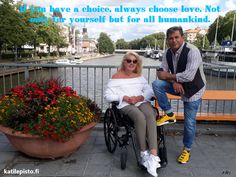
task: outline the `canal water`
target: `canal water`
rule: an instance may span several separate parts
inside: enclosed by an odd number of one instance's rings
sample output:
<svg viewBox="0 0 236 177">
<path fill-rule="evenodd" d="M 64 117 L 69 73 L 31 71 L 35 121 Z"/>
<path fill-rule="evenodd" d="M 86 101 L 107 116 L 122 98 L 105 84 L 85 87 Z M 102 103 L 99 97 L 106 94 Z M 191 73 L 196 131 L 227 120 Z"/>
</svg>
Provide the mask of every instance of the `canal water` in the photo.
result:
<svg viewBox="0 0 236 177">
<path fill-rule="evenodd" d="M 60 78 L 64 83 L 64 85 L 71 86 L 77 91 L 77 93 L 88 97 L 95 101 L 104 111 L 108 105 L 104 100 L 103 95 L 107 83 L 112 74 L 116 72 L 121 62 L 123 55 L 119 54 L 115 54 L 117 55 L 102 58 L 89 60 L 85 61 L 80 65 L 82 67 L 72 67 L 46 68 L 30 72 L 30 80 L 35 80 L 52 78 Z M 206 75 L 207 81 L 207 89 L 235 90 L 236 86 L 235 78 L 225 78 L 213 76 Z M 212 103 L 202 103 L 201 109 L 205 112 L 223 112 L 236 113 L 236 102 L 222 102 Z M 143 57 L 143 74 L 147 79 L 150 84 L 156 79 L 156 67 L 160 66 L 161 61 Z M 8 91 L 12 87 L 24 83 L 24 74 L 19 74 L 0 78 L 0 94 L 3 94 L 4 90 Z M 183 108 L 181 103 L 174 102 L 173 104 L 176 109 L 182 110 Z M 153 67 L 152 70 L 144 67 L 149 66 Z M 114 66 L 111 68 L 107 66 Z"/>
</svg>

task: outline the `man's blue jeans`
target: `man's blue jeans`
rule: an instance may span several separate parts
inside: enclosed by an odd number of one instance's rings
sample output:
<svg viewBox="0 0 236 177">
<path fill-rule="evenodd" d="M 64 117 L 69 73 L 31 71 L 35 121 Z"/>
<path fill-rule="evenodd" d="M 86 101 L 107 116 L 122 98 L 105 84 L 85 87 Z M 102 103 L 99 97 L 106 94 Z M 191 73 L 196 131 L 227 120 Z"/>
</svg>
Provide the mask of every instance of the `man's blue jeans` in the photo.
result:
<svg viewBox="0 0 236 177">
<path fill-rule="evenodd" d="M 193 141 L 195 137 L 196 127 L 196 116 L 199 106 L 201 103 L 201 99 L 199 99 L 199 100 L 191 102 L 184 102 L 184 131 L 183 142 L 184 146 L 188 149 L 191 149 Z M 166 81 L 160 80 L 155 80 L 152 84 L 155 95 L 157 99 L 158 103 L 161 108 L 165 113 L 169 113 L 172 112 L 172 111 L 171 105 L 166 94 L 167 93 L 179 96 L 179 94 L 174 91 L 172 84 Z"/>
</svg>

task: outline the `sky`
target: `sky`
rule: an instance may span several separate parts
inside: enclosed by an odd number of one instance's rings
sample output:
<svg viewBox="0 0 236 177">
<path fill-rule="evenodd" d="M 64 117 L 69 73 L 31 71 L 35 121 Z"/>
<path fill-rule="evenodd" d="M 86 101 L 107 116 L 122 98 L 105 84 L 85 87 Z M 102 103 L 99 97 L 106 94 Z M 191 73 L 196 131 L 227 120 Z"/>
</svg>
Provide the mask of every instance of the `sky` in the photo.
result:
<svg viewBox="0 0 236 177">
<path fill-rule="evenodd" d="M 49 10 L 51 6 L 55 8 L 69 8 L 72 10 L 69 12 L 63 12 L 62 14 L 66 19 L 66 24 L 69 24 L 70 19 L 89 17 L 90 18 L 95 18 L 101 16 L 105 16 L 106 22 L 104 23 L 82 23 L 74 22 L 71 24 L 81 31 L 85 24 L 88 30 L 89 37 L 98 38 L 101 32 L 105 32 L 115 41 L 118 39 L 123 38 L 127 41 L 144 37 L 146 35 L 159 32 L 165 32 L 169 27 L 178 25 L 182 26 L 184 30 L 197 28 L 206 29 L 213 23 L 216 18 L 220 15 L 224 16 L 228 11 L 232 10 L 236 10 L 236 0 L 23 0 L 24 3 L 38 6 L 45 7 L 47 11 L 47 14 L 50 14 Z M 189 16 L 203 18 L 208 15 L 208 22 L 200 23 L 202 22 L 195 23 L 191 23 L 187 22 L 183 23 L 161 23 L 157 20 L 159 15 L 164 18 L 184 18 Z M 95 8 L 99 6 L 100 7 L 109 8 L 110 12 L 106 12 L 98 13 L 92 12 L 87 13 L 85 12 L 81 12 L 82 8 L 88 6 Z M 123 12 L 114 12 L 115 8 L 122 6 L 127 7 L 135 9 L 138 8 L 144 8 L 145 12 L 136 12 L 138 11 L 125 13 Z M 177 8 L 177 12 L 149 12 L 149 9 L 155 6 L 158 8 Z M 121 21 L 120 18 L 122 16 L 124 22 L 114 23 L 109 22 L 109 16 L 115 17 Z M 135 19 L 140 18 L 140 21 L 136 23 L 127 23 L 128 16 Z M 155 20 L 154 22 L 144 23 L 144 18 L 148 18 L 150 16 L 154 16 Z M 182 5 L 190 11 L 198 9 L 202 12 L 182 12 L 181 9 Z M 74 8 L 78 8 L 80 12 L 74 12 Z M 206 12 L 207 8 L 206 7 L 210 7 L 211 11 Z"/>
</svg>

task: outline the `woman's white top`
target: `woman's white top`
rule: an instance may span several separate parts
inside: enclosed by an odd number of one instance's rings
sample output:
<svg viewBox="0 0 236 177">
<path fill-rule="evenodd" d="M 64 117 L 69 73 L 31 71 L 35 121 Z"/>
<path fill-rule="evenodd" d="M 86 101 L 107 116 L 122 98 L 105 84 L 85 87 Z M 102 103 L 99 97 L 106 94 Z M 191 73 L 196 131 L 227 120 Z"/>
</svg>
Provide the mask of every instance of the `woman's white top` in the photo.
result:
<svg viewBox="0 0 236 177">
<path fill-rule="evenodd" d="M 142 95 L 144 97 L 144 101 L 135 103 L 135 106 L 138 106 L 145 102 L 150 101 L 150 100 L 154 95 L 152 88 L 149 85 L 146 79 L 143 76 L 132 78 L 110 79 L 107 86 L 104 97 L 106 101 L 110 102 L 117 101 L 119 102 L 119 104 L 116 108 L 120 109 L 130 104 L 124 101 L 123 102 L 123 97 L 126 96 L 130 96 L 128 97 L 134 96 L 138 96 Z"/>
</svg>

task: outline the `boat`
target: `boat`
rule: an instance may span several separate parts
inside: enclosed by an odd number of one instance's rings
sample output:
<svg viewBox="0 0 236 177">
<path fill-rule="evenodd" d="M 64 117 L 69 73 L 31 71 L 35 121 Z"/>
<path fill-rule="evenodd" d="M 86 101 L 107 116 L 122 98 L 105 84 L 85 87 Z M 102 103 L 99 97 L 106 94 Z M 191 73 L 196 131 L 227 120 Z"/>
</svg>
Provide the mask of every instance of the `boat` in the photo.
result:
<svg viewBox="0 0 236 177">
<path fill-rule="evenodd" d="M 203 60 L 204 62 L 208 63 L 211 69 L 209 70 L 206 70 L 208 74 L 210 70 L 211 76 L 212 75 L 223 77 L 231 77 L 231 78 L 236 76 L 236 45 L 231 45 L 229 46 L 221 46 L 221 48 L 217 50 L 206 50 L 202 52 Z"/>
<path fill-rule="evenodd" d="M 161 61 L 163 55 L 163 51 L 161 50 L 152 50 L 150 56 L 150 58 L 155 59 L 153 60 L 159 59 Z"/>
<path fill-rule="evenodd" d="M 56 64 L 61 65 L 75 65 L 83 63 L 83 60 L 79 59 L 59 59 L 55 61 Z"/>
<path fill-rule="evenodd" d="M 152 48 L 149 46 L 148 45 L 145 49 L 144 57 L 150 57 L 150 56 L 152 52 Z"/>
<path fill-rule="evenodd" d="M 76 55 L 75 54 L 74 59 L 80 59 L 82 57 L 80 55 Z"/>
<path fill-rule="evenodd" d="M 204 61 L 203 65 L 204 63 L 204 70 L 205 74 L 212 76 L 228 78 L 236 78 L 236 66 L 234 65 L 231 66 L 227 65 L 211 63 L 205 63 Z"/>
<path fill-rule="evenodd" d="M 231 77 L 235 78 L 236 76 L 236 41 L 233 41 L 234 28 L 235 24 L 236 14 L 234 14 L 232 29 L 231 34 L 231 40 L 226 40 L 222 41 L 221 46 L 219 47 L 216 46 L 217 39 L 218 25 L 219 21 L 219 17 L 218 16 L 217 21 L 215 35 L 213 50 L 204 50 L 203 48 L 202 53 L 203 61 L 216 66 L 218 67 L 217 69 L 211 67 L 211 74 L 212 74 L 223 77 Z"/>
<path fill-rule="evenodd" d="M 71 59 L 69 60 L 71 64 L 75 64 L 74 65 L 83 63 L 83 60 L 81 59 Z"/>
</svg>

